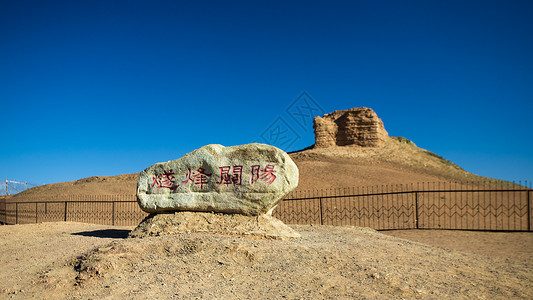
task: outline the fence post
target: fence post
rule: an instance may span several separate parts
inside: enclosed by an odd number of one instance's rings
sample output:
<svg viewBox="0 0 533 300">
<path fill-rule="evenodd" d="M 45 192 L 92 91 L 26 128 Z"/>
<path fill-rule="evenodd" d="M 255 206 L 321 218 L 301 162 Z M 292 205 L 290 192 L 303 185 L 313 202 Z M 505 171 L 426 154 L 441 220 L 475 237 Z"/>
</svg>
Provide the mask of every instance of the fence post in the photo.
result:
<svg viewBox="0 0 533 300">
<path fill-rule="evenodd" d="M 418 192 L 415 192 L 415 219 L 416 229 L 419 229 L 419 211 L 418 206 L 419 208 L 418 197 Z"/>
<path fill-rule="evenodd" d="M 533 231 L 533 228 L 531 228 L 531 198 L 529 195 L 531 194 L 531 190 L 530 188 L 527 192 L 527 228 L 529 231 Z"/>
<path fill-rule="evenodd" d="M 322 198 L 319 198 L 319 203 L 320 209 L 319 214 L 320 212 L 320 224 L 323 225 L 323 215 L 322 202 Z"/>
<path fill-rule="evenodd" d="M 67 220 L 67 207 L 68 201 L 65 201 L 64 204 L 64 222 L 68 221 Z"/>
<path fill-rule="evenodd" d="M 36 225 L 38 222 L 38 202 L 34 203 L 36 204 L 35 207 L 36 210 L 35 215 L 36 215 L 35 217 L 35 221 Z"/>
<path fill-rule="evenodd" d="M 115 202 L 113 199 L 112 204 L 112 226 L 115 226 Z"/>
<path fill-rule="evenodd" d="M 14 203 L 16 204 L 16 208 L 15 213 L 16 220 L 15 224 L 18 224 L 18 202 Z"/>
</svg>

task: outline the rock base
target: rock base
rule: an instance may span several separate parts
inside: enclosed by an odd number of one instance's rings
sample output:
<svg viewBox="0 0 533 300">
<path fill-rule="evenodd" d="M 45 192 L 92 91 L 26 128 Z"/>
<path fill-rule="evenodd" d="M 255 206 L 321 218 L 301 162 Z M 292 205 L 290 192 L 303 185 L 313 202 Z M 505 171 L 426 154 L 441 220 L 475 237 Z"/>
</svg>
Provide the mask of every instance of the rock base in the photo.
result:
<svg viewBox="0 0 533 300">
<path fill-rule="evenodd" d="M 190 212 L 183 212 L 152 214 L 147 217 L 131 232 L 129 236 L 135 238 L 141 238 L 150 236 L 173 235 L 183 233 L 204 232 L 222 234 L 251 236 L 272 239 L 281 239 L 300 238 L 301 235 L 286 225 L 280 220 L 268 215 L 254 216 L 248 216 L 237 214 L 209 213 L 201 212 Z"/>
</svg>

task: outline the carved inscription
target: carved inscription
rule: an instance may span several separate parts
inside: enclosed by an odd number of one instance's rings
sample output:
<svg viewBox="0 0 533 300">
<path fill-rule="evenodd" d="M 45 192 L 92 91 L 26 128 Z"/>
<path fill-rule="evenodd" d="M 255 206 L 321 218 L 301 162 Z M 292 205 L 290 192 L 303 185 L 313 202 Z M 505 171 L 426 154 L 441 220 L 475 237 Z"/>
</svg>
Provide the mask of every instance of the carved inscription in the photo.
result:
<svg viewBox="0 0 533 300">
<path fill-rule="evenodd" d="M 200 187 L 200 190 L 210 182 L 213 173 L 209 173 L 204 169 L 200 167 L 195 170 L 187 169 L 187 173 L 184 176 L 184 180 L 178 181 L 175 174 L 172 169 L 163 172 L 152 177 L 153 182 L 150 187 L 158 189 L 168 189 L 172 191 L 176 191 L 180 184 L 183 185 L 192 184 Z M 225 166 L 219 167 L 218 181 L 215 182 L 217 186 L 223 185 L 228 186 L 240 186 L 244 183 L 242 179 L 244 167 L 241 165 L 235 165 L 233 166 Z M 249 167 L 250 181 L 248 183 L 252 185 L 259 181 L 264 183 L 270 185 L 276 180 L 276 174 L 275 165 L 271 164 L 266 164 L 264 167 L 260 165 L 253 165 Z"/>
</svg>

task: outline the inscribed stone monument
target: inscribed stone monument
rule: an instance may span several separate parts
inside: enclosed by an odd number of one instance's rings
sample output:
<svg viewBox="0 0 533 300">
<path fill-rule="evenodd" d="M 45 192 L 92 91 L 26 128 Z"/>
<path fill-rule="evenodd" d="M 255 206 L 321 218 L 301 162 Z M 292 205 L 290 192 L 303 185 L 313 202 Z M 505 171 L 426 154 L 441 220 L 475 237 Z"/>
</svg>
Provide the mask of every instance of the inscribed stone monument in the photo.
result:
<svg viewBox="0 0 533 300">
<path fill-rule="evenodd" d="M 149 213 L 184 211 L 234 213 L 252 216 L 257 216 L 266 214 L 270 215 L 275 206 L 297 186 L 299 174 L 297 166 L 285 152 L 273 146 L 256 143 L 229 147 L 214 144 L 205 146 L 191 152 L 176 160 L 156 164 L 142 171 L 139 176 L 137 190 L 137 197 L 140 208 Z"/>
</svg>

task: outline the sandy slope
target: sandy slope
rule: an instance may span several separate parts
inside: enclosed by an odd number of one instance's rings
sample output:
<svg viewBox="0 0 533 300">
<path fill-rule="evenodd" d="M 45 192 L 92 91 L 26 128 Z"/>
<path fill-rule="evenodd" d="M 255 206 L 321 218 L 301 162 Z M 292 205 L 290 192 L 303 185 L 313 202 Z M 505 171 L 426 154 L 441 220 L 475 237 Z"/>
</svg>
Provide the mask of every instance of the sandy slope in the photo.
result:
<svg viewBox="0 0 533 300">
<path fill-rule="evenodd" d="M 298 166 L 300 171 L 300 180 L 299 189 L 323 189 L 362 186 L 408 184 L 420 182 L 430 182 L 445 181 L 450 182 L 483 181 L 488 179 L 468 173 L 456 165 L 428 151 L 409 144 L 401 143 L 390 137 L 382 148 L 339 147 L 322 149 L 313 149 L 292 153 L 291 156 Z"/>
<path fill-rule="evenodd" d="M 124 239 L 129 229 L 76 223 L 43 223 L 27 225 L 1 226 L 0 268 L 0 298 L 109 299 L 125 298 L 132 299 L 189 299 L 193 298 L 248 299 L 393 299 L 410 298 L 433 299 L 531 299 L 533 295 L 533 266 L 530 261 L 493 257 L 438 248 L 381 234 L 373 230 L 364 228 L 319 226 L 293 226 L 304 237 L 293 240 L 270 240 L 208 234 L 180 234 L 176 236 L 153 237 L 140 239 Z M 500 236 L 497 242 L 506 243 L 505 236 Z M 448 244 L 453 246 L 453 239 L 448 239 Z M 531 237 L 522 240 L 531 242 Z"/>
</svg>

